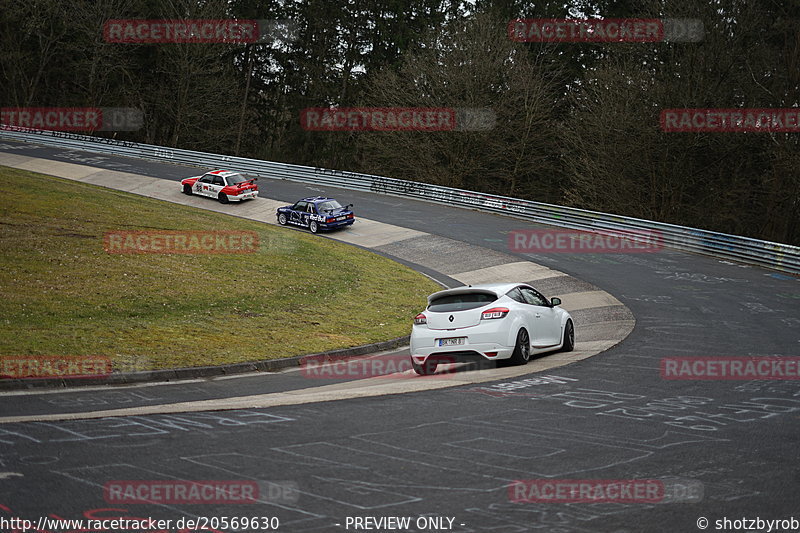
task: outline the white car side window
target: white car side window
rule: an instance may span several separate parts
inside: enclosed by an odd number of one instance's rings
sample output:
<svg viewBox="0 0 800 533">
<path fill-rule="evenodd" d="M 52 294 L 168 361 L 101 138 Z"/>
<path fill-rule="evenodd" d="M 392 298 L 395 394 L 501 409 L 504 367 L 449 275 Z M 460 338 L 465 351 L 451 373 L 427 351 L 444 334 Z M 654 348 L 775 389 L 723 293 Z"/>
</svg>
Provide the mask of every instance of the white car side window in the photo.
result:
<svg viewBox="0 0 800 533">
<path fill-rule="evenodd" d="M 521 291 L 527 303 L 538 306 L 547 306 L 547 302 L 546 299 L 534 291 L 528 288 L 521 288 Z"/>
<path fill-rule="evenodd" d="M 511 299 L 520 303 L 527 303 L 522 295 L 522 294 L 519 287 L 515 287 L 515 288 L 508 292 L 507 295 Z"/>
</svg>

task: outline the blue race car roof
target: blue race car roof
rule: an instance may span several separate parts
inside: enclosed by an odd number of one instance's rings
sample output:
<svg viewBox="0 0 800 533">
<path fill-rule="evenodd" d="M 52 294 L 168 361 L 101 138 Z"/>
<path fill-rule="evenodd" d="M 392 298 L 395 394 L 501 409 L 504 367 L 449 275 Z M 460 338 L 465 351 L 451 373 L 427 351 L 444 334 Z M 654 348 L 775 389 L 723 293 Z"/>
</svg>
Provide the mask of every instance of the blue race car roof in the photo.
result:
<svg viewBox="0 0 800 533">
<path fill-rule="evenodd" d="M 334 198 L 320 196 L 316 196 L 314 197 L 307 197 L 300 200 L 300 201 L 304 201 L 309 202 L 318 203 L 323 201 L 334 200 Z"/>
</svg>

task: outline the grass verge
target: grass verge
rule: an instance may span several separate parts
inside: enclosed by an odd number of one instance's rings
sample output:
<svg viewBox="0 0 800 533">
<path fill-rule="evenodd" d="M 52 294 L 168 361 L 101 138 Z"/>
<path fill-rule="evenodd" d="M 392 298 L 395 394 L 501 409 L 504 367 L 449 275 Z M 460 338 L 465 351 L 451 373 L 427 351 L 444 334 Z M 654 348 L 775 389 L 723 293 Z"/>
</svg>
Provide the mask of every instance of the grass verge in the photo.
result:
<svg viewBox="0 0 800 533">
<path fill-rule="evenodd" d="M 0 321 L 0 358 L 30 355 L 110 357 L 116 371 L 146 370 L 223 364 L 292 356 L 371 343 L 409 334 L 411 318 L 425 305 L 425 297 L 440 286 L 407 267 L 358 248 L 295 231 L 35 173 L 0 166 L 0 193 L 5 199 L 0 206 Z M 254 231 L 258 234 L 259 250 L 248 254 L 109 254 L 104 249 L 104 235 L 111 230 L 208 230 Z"/>
</svg>

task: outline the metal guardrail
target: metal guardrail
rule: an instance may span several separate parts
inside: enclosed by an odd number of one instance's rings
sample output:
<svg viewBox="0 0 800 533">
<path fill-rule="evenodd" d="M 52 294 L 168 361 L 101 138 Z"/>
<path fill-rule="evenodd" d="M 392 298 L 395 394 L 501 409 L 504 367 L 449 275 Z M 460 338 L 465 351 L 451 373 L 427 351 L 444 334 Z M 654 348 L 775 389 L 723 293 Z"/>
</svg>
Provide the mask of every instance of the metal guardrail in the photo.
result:
<svg viewBox="0 0 800 533">
<path fill-rule="evenodd" d="M 525 200 L 373 175 L 265 161 L 80 135 L 72 133 L 33 130 L 3 125 L 0 129 L 0 138 L 85 151 L 214 168 L 228 167 L 253 176 L 326 185 L 375 193 L 401 196 L 507 215 L 542 224 L 603 234 L 624 235 L 633 240 L 644 240 L 648 234 L 655 235 L 665 247 L 708 255 L 756 265 L 800 275 L 800 247 L 652 221 Z"/>
</svg>

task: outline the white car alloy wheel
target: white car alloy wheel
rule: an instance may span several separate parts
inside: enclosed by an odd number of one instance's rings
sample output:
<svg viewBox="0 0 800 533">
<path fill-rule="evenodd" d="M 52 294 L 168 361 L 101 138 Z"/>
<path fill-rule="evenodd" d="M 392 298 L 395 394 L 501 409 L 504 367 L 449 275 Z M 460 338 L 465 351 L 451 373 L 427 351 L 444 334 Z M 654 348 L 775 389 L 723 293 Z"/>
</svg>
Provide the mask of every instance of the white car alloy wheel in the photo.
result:
<svg viewBox="0 0 800 533">
<path fill-rule="evenodd" d="M 521 329 L 518 334 L 515 349 L 511 357 L 512 363 L 519 365 L 524 365 L 528 363 L 530 359 L 530 339 L 526 329 Z"/>
<path fill-rule="evenodd" d="M 568 320 L 565 327 L 563 343 L 561 351 L 568 352 L 573 351 L 575 345 L 575 341 L 574 326 L 572 320 Z"/>
</svg>

